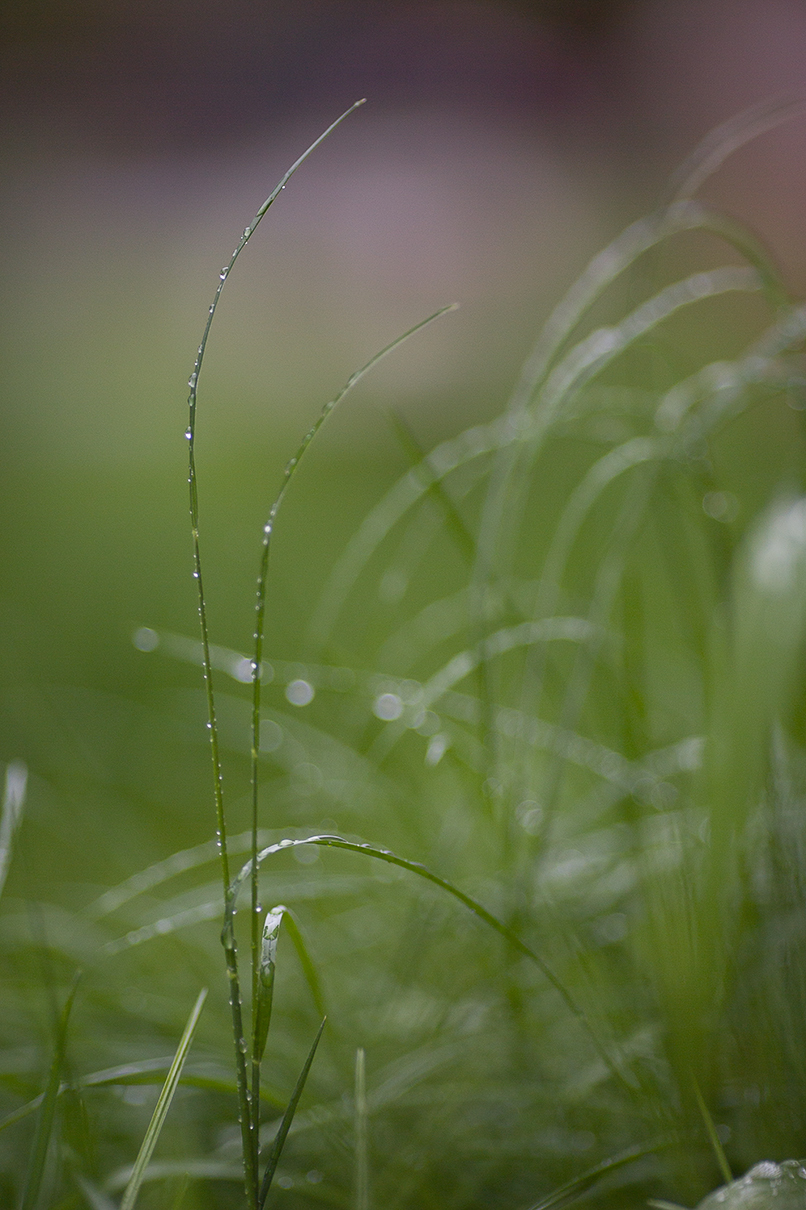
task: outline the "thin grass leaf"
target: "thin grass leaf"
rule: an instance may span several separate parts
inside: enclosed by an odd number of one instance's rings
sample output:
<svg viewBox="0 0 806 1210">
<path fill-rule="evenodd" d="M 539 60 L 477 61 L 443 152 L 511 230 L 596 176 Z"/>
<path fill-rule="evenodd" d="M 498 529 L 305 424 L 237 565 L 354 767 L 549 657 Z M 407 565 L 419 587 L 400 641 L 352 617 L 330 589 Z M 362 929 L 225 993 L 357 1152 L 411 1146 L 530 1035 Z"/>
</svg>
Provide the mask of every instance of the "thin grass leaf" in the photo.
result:
<svg viewBox="0 0 806 1210">
<path fill-rule="evenodd" d="M 27 1177 L 20 1210 L 34 1210 L 38 1202 L 50 1146 L 65 1057 L 69 1020 L 80 977 L 76 975 L 58 1019 L 53 1057 L 46 1088 L 41 1101 L 40 1112 L 29 1163 Z"/>
<path fill-rule="evenodd" d="M 5 883 L 11 858 L 14 835 L 21 821 L 25 801 L 27 782 L 27 766 L 21 761 L 14 761 L 7 766 L 2 811 L 0 819 L 0 895 Z"/>
<path fill-rule="evenodd" d="M 528 1210 L 552 1210 L 578 1198 L 604 1177 L 640 1159 L 653 1154 L 670 1145 L 667 1140 L 647 1147 L 635 1146 L 612 1158 L 603 1161 L 560 1187 L 545 1197 L 530 1206 Z"/>
<path fill-rule="evenodd" d="M 304 1065 L 301 1071 L 284 1115 L 274 1140 L 262 1181 L 258 1201 L 258 1210 L 263 1210 L 282 1151 L 300 1099 L 327 1019 L 323 1018 Z"/>
<path fill-rule="evenodd" d="M 169 1109 L 179 1083 L 180 1077 L 207 994 L 206 987 L 200 993 L 192 1010 L 153 1113 L 121 1202 L 120 1210 L 133 1210 L 147 1168 L 165 1121 Z"/>
<path fill-rule="evenodd" d="M 366 1075 L 365 1052 L 363 1047 L 359 1047 L 356 1052 L 355 1069 L 355 1171 L 356 1175 L 355 1192 L 355 1210 L 370 1210 L 369 1179 L 368 1113 L 366 1086 Z"/>
<path fill-rule="evenodd" d="M 291 909 L 284 907 L 283 912 L 283 921 L 287 932 L 294 946 L 317 1011 L 322 1017 L 326 1017 L 325 1003 L 319 978 L 314 964 L 311 958 L 295 915 Z"/>
<path fill-rule="evenodd" d="M 258 998 L 255 1034 L 253 1040 L 253 1064 L 259 1065 L 264 1053 L 270 1025 L 274 985 L 278 936 L 285 909 L 281 906 L 269 911 L 264 922 L 261 951 L 258 969 Z M 256 1090 L 253 1083 L 253 1096 Z"/>
<path fill-rule="evenodd" d="M 675 1203 L 664 1200 L 656 1199 L 649 1199 L 647 1205 L 655 1210 L 687 1210 L 687 1208 Z"/>
<path fill-rule="evenodd" d="M 720 1140 L 711 1114 L 703 1096 L 697 1080 L 692 1076 L 693 1087 L 698 1106 L 703 1119 L 712 1149 L 725 1184 L 730 1184 L 734 1178 L 723 1147 Z"/>
<path fill-rule="evenodd" d="M 209 335 L 224 285 L 236 261 L 270 207 L 296 171 L 333 131 L 364 101 L 360 100 L 343 113 L 294 163 L 259 209 L 253 220 L 244 230 L 228 263 L 221 271 L 189 381 L 187 442 L 189 501 L 193 549 L 194 577 L 197 581 L 199 614 L 213 775 L 217 841 L 219 846 L 223 888 L 225 896 L 230 880 L 219 740 L 213 682 L 206 600 L 203 583 L 199 530 L 198 487 L 195 452 L 198 385 Z M 250 1210 L 255 1210 L 258 1183 L 257 1162 L 257 1132 L 249 1099 L 244 1047 L 240 984 L 235 936 L 233 929 L 225 929 L 222 935 L 230 992 L 230 999 L 244 1159 L 246 1196 Z M 251 942 L 252 954 L 252 1020 L 254 1034 L 256 1008 L 258 951 L 257 886 L 253 890 Z M 253 821 L 251 850 L 254 856 L 257 846 L 257 823 Z M 255 693 L 259 695 L 259 673 L 256 672 Z"/>
<path fill-rule="evenodd" d="M 252 821 L 251 928 L 250 932 L 252 967 L 252 1036 L 257 1037 L 257 1008 L 260 996 L 259 981 L 259 907 L 257 854 L 260 742 L 260 720 L 262 670 L 268 578 L 272 539 L 279 511 L 291 482 L 306 452 L 328 418 L 346 396 L 375 366 L 409 339 L 445 314 L 456 309 L 457 304 L 448 304 L 416 324 L 388 344 L 351 375 L 339 392 L 322 409 L 315 423 L 303 439 L 296 453 L 286 465 L 280 489 L 271 507 L 268 519 L 263 528 L 261 555 L 255 602 L 254 651 L 252 666 L 251 815 Z M 254 1131 L 253 1148 L 257 1149 L 257 1132 Z"/>
</svg>

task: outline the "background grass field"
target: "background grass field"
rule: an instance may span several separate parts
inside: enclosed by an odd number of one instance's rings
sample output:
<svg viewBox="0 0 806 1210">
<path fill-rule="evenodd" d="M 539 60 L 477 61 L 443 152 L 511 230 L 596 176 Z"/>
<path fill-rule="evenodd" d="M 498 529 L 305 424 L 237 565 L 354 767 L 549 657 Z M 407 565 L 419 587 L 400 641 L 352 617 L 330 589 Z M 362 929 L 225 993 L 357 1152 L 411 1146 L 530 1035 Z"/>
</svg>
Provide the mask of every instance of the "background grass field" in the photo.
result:
<svg viewBox="0 0 806 1210">
<path fill-rule="evenodd" d="M 456 397 L 468 424 L 433 416 L 451 314 L 395 352 L 345 400 L 306 454 L 276 524 L 269 585 L 259 767 L 260 844 L 326 833 L 375 843 L 431 870 L 495 915 L 510 939 L 418 873 L 354 852 L 300 845 L 266 859 L 260 879 L 264 908 L 283 903 L 294 913 L 317 976 L 312 979 L 283 931 L 264 1077 L 263 1129 L 270 1140 L 317 1029 L 322 1002 L 329 1019 L 269 1197 L 278 1206 L 546 1208 L 580 1195 L 599 1208 L 640 1206 L 653 1196 L 692 1206 L 721 1180 L 719 1145 L 733 1171 L 803 1153 L 803 642 L 806 535 L 803 493 L 803 314 L 754 242 L 685 201 L 629 230 L 575 287 L 510 399 L 489 400 L 499 368 Z M 201 987 L 210 992 L 137 1205 L 205 1208 L 245 1204 L 220 925 L 222 911 L 179 408 L 137 405 L 174 368 L 186 376 L 209 290 L 239 228 L 223 231 L 182 318 L 184 348 L 166 350 L 164 327 L 140 322 L 150 284 L 149 249 L 132 280 L 123 329 L 142 355 L 134 376 L 107 309 L 120 285 L 54 308 L 63 322 L 37 364 L 33 281 L 22 273 L 9 386 L 21 402 L 53 398 L 53 413 L 10 424 L 4 463 L 5 553 L 3 754 L 28 768 L 23 819 L 1 864 L 2 1042 L 0 1146 L 4 1205 L 118 1206 L 181 1032 Z M 228 281 L 200 393 L 197 444 L 203 552 L 233 871 L 248 859 L 251 629 L 261 533 L 287 457 L 352 368 L 335 335 L 290 346 L 291 357 L 315 363 L 319 401 L 263 429 L 260 390 L 279 412 L 295 391 L 275 351 L 256 370 L 243 351 L 262 335 L 259 260 L 272 240 L 273 210 Z M 63 1006 L 81 969 L 57 1077 L 65 1083 L 50 1127 L 46 1096 Z M 78 411 L 72 323 L 86 329 L 93 405 Z M 2 852 L 22 789 L 24 766 L 10 762 Z M 396 333 L 365 333 L 356 366 Z M 317 180 L 348 154 L 329 142 Z M 237 919 L 242 955 L 249 950 L 246 896 Z M 269 318 L 298 329 L 269 290 Z"/>
</svg>

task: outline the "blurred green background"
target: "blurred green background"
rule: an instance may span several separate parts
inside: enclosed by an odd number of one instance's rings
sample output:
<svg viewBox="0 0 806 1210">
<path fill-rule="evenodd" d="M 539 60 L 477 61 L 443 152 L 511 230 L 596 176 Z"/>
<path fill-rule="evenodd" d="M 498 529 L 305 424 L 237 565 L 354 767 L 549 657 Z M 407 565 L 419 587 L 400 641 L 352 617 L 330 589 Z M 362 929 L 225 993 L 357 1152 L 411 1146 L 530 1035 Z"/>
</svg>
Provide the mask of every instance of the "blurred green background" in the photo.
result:
<svg viewBox="0 0 806 1210">
<path fill-rule="evenodd" d="M 286 168 L 335 116 L 361 95 L 369 100 L 297 175 L 238 264 L 223 296 L 200 391 L 198 445 L 204 557 L 213 641 L 241 652 L 248 647 L 260 532 L 285 463 L 324 402 L 378 348 L 444 302 L 462 305 L 379 367 L 335 415 L 298 476 L 281 517 L 274 552 L 266 644 L 271 658 L 291 664 L 317 658 L 305 630 L 329 570 L 364 515 L 409 464 L 395 427 L 399 416 L 422 449 L 500 413 L 541 321 L 593 252 L 653 202 L 674 166 L 706 131 L 749 103 L 805 85 L 806 15 L 795 3 L 651 3 L 299 3 L 211 5 L 107 3 L 5 5 L 0 20 L 0 152 L 3 158 L 0 425 L 0 759 L 26 761 L 30 775 L 27 814 L 5 893 L 21 921 L 32 898 L 73 911 L 145 865 L 212 836 L 213 818 L 199 669 L 134 647 L 138 627 L 197 636 L 186 489 L 186 382 L 218 273 L 246 222 Z M 802 117 L 745 149 L 709 183 L 706 193 L 764 236 L 796 295 L 806 282 L 806 247 L 802 233 L 806 124 Z M 304 761 L 267 793 L 266 828 L 343 828 L 443 864 L 458 879 L 479 873 L 451 838 L 466 825 L 448 811 L 443 826 L 407 805 L 405 771 L 379 806 L 325 803 Z M 200 983 L 212 982 L 219 1015 L 224 996 L 213 926 L 178 961 L 169 947 L 143 975 L 114 976 L 131 1000 L 131 1022 L 119 1021 L 122 1044 L 86 1042 L 88 1065 L 152 1051 L 152 1029 L 173 1040 Z M 755 410 L 725 434 L 714 454 L 716 483 L 737 496 L 737 533 L 782 489 L 801 485 L 799 416 L 781 407 Z M 462 558 L 439 547 L 401 603 L 388 579 L 355 597 L 327 656 L 335 662 L 371 669 L 385 638 L 422 604 L 462 587 Z M 751 305 L 740 304 L 709 326 L 694 324 L 648 351 L 633 385 L 648 388 L 711 357 L 734 355 L 759 318 Z M 28 965 L 29 985 L 7 1017 L 10 1092 L 22 1096 L 35 1049 L 49 1046 L 48 971 Z M 373 910 L 356 891 L 342 919 L 321 908 L 322 953 L 377 944 Z M 373 1024 L 384 1062 L 393 1063 L 406 1029 L 428 1033 L 441 1012 L 414 991 L 399 1023 Z M 541 502 L 548 527 L 590 451 L 568 448 L 554 465 Z M 413 889 L 397 926 L 424 936 L 455 928 L 452 915 Z M 246 729 L 225 758 L 234 832 L 246 826 Z M 329 1091 L 351 1079 L 345 1056 L 362 1041 L 360 1022 L 342 1020 L 347 1042 L 322 1061 Z M 590 1150 L 590 1122 L 569 1123 L 557 1153 Z M 329 700 L 315 719 L 367 736 Z M 436 1205 L 486 1205 L 469 1175 L 468 1190 Z M 392 946 L 402 986 L 412 987 L 415 964 Z M 103 978 L 94 986 L 92 1011 L 104 1022 Z M 515 1179 L 507 1206 L 531 1196 Z M 226 1050 L 210 1023 L 205 1045 Z M 280 682 L 267 700 L 284 709 Z M 503 1109 L 493 1133 L 507 1136 Z M 437 1171 L 433 1197 L 447 1197 Z M 232 704 L 231 731 L 245 710 Z"/>
</svg>

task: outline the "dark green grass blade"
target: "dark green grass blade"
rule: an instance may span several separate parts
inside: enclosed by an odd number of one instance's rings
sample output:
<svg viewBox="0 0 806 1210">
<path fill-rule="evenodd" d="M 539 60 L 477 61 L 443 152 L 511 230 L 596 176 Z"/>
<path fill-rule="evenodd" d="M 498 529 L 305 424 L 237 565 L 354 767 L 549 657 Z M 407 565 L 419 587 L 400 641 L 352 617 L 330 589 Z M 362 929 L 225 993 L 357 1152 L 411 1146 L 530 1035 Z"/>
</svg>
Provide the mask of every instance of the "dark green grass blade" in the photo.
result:
<svg viewBox="0 0 806 1210">
<path fill-rule="evenodd" d="M 318 1014 L 323 1017 L 327 1015 L 325 1007 L 325 1002 L 318 974 L 309 953 L 294 913 L 288 908 L 283 908 L 284 914 L 283 919 L 286 930 L 294 946 Z"/>
<path fill-rule="evenodd" d="M 726 1184 L 730 1184 L 734 1178 L 723 1147 L 717 1133 L 716 1127 L 696 1079 L 692 1077 L 695 1095 L 718 1166 Z"/>
<path fill-rule="evenodd" d="M 56 1039 L 48 1081 L 41 1105 L 29 1166 L 25 1189 L 20 1210 L 33 1210 L 38 1201 L 46 1165 L 53 1128 L 65 1057 L 68 1026 L 71 1011 L 80 976 L 77 975 L 69 992 L 57 1024 Z"/>
<path fill-rule="evenodd" d="M 567 1007 L 587 1032 L 602 1060 L 613 1075 L 632 1092 L 630 1081 L 599 1040 L 585 1013 L 572 994 L 547 963 L 511 929 L 470 896 L 420 863 L 402 858 L 390 851 L 367 843 L 349 841 L 334 835 L 319 835 L 295 840 L 287 839 L 263 849 L 257 856 L 258 865 L 270 856 L 297 846 L 309 844 L 340 849 L 361 854 L 395 865 L 429 881 L 454 897 L 503 938 L 518 952 L 535 963 L 562 998 Z M 226 911 L 227 927 L 231 927 L 239 891 L 252 872 L 250 861 L 241 870 L 232 883 L 227 898 Z"/>
<path fill-rule="evenodd" d="M 649 1146 L 636 1146 L 625 1151 L 614 1157 L 605 1160 L 560 1187 L 529 1207 L 529 1210 L 553 1210 L 572 1201 L 586 1192 L 602 1178 L 640 1159 L 658 1152 L 671 1144 L 667 1141 Z"/>
<path fill-rule="evenodd" d="M 327 1019 L 323 1018 L 315 1038 L 300 1074 L 271 1149 L 260 1190 L 258 1202 L 259 1210 L 263 1209 L 280 1157 L 300 1099 Z"/>
<path fill-rule="evenodd" d="M 27 780 L 27 768 L 22 761 L 14 761 L 7 766 L 2 812 L 0 819 L 0 894 L 2 894 L 11 858 L 14 836 L 21 820 L 25 800 Z"/>
<path fill-rule="evenodd" d="M 121 1210 L 133 1210 L 148 1165 L 159 1137 L 172 1101 L 179 1083 L 180 1077 L 207 994 L 207 989 L 202 989 L 192 1010 L 153 1113 L 121 1202 Z"/>
</svg>

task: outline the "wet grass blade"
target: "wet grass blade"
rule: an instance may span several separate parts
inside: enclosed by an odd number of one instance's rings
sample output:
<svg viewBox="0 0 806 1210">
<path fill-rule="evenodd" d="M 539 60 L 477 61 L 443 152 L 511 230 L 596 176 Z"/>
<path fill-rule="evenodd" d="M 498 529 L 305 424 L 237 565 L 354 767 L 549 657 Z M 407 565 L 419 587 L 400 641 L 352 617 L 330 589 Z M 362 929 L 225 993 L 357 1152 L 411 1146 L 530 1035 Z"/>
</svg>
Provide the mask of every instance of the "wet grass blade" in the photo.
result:
<svg viewBox="0 0 806 1210">
<path fill-rule="evenodd" d="M 420 321 L 388 344 L 351 375 L 339 392 L 324 406 L 314 424 L 304 437 L 296 453 L 286 465 L 283 480 L 263 529 L 262 546 L 255 605 L 254 652 L 252 663 L 251 819 L 252 826 L 251 901 L 251 926 L 250 935 L 252 966 L 252 1034 L 257 1037 L 257 1008 L 260 995 L 259 984 L 259 909 L 257 852 L 260 743 L 260 718 L 263 653 L 269 567 L 273 533 L 279 512 L 289 486 L 305 454 L 327 419 L 345 397 L 376 365 L 413 336 L 447 313 L 456 309 L 456 304 L 448 304 Z M 255 1131 L 252 1145 L 256 1155 L 257 1140 Z"/>
<path fill-rule="evenodd" d="M 7 766 L 2 812 L 0 819 L 0 894 L 2 894 L 11 858 L 14 835 L 22 816 L 25 800 L 27 781 L 27 767 L 22 761 L 14 761 Z"/>
<path fill-rule="evenodd" d="M 165 1121 L 169 1109 L 177 1088 L 182 1071 L 207 994 L 207 989 L 203 989 L 200 993 L 190 1015 L 166 1079 L 159 1097 L 123 1196 L 120 1210 L 133 1210 L 147 1168 Z"/>
<path fill-rule="evenodd" d="M 76 975 L 58 1020 L 54 1052 L 47 1085 L 43 1097 L 29 1164 L 28 1174 L 20 1210 L 34 1210 L 38 1202 L 52 1135 L 58 1098 L 61 1085 L 61 1075 L 64 1065 L 69 1019 L 80 976 Z"/>
<path fill-rule="evenodd" d="M 519 953 L 534 962 L 561 997 L 569 1010 L 588 1034 L 600 1057 L 613 1076 L 632 1094 L 633 1090 L 632 1080 L 612 1057 L 599 1039 L 586 1014 L 573 995 L 545 961 L 512 930 L 473 898 L 420 863 L 401 858 L 389 850 L 368 843 L 349 841 L 337 835 L 319 835 L 297 840 L 287 839 L 267 847 L 257 855 L 258 866 L 270 856 L 301 845 L 312 844 L 362 854 L 409 871 L 439 887 L 454 897 L 503 938 Z M 225 928 L 231 928 L 239 891 L 244 882 L 251 876 L 251 861 L 241 869 L 232 883 L 227 896 Z"/>
<path fill-rule="evenodd" d="M 300 1099 L 327 1019 L 323 1018 L 287 1107 L 271 1149 L 260 1190 L 258 1202 L 258 1210 L 263 1210 L 280 1157 Z"/>
</svg>

